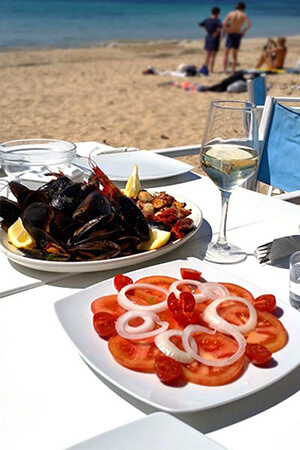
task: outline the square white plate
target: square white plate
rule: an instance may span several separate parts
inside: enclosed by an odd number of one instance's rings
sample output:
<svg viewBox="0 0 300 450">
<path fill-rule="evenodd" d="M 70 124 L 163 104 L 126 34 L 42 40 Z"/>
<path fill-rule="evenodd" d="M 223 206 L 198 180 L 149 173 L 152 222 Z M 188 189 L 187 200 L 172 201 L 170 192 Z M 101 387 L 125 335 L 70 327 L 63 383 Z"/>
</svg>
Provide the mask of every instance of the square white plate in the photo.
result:
<svg viewBox="0 0 300 450">
<path fill-rule="evenodd" d="M 151 151 L 139 150 L 141 151 L 126 152 L 106 154 L 96 156 L 92 156 L 92 159 L 112 181 L 127 181 L 131 173 L 133 166 L 137 163 L 139 170 L 139 176 L 142 181 L 153 180 L 175 176 L 191 171 L 194 167 L 181 161 L 158 154 Z M 87 158 L 81 158 L 76 160 L 76 165 L 85 168 L 91 169 Z"/>
<path fill-rule="evenodd" d="M 196 430 L 175 418 L 165 413 L 154 413 L 146 417 L 110 431 L 94 437 L 69 448 L 66 450 L 97 450 L 101 449 L 106 450 L 181 450 L 184 448 L 191 450 L 226 450 L 225 448 Z"/>
<path fill-rule="evenodd" d="M 287 304 L 278 301 L 278 305 L 284 312 L 280 319 L 287 330 L 289 337 L 287 345 L 273 355 L 278 365 L 265 369 L 250 364 L 240 378 L 232 383 L 224 386 L 210 387 L 202 386 L 189 383 L 181 389 L 163 385 L 154 374 L 138 373 L 125 368 L 116 363 L 107 349 L 107 342 L 98 337 L 92 326 L 92 314 L 90 310 L 90 305 L 93 300 L 101 296 L 115 292 L 113 285 L 113 279 L 109 279 L 55 303 L 55 309 L 60 322 L 86 362 L 97 372 L 119 388 L 136 398 L 152 406 L 165 411 L 176 413 L 190 412 L 203 410 L 234 401 L 263 389 L 286 375 L 300 364 L 300 314 Z M 167 275 L 180 278 L 179 267 L 187 267 L 197 269 L 203 272 L 203 276 L 210 281 L 236 283 L 248 289 L 255 297 L 265 293 L 262 289 L 230 274 L 220 268 L 210 265 L 196 258 L 189 258 L 185 260 L 179 260 L 130 272 L 130 276 L 134 281 L 141 277 L 153 275 Z M 275 296 L 277 292 L 272 292 Z"/>
</svg>

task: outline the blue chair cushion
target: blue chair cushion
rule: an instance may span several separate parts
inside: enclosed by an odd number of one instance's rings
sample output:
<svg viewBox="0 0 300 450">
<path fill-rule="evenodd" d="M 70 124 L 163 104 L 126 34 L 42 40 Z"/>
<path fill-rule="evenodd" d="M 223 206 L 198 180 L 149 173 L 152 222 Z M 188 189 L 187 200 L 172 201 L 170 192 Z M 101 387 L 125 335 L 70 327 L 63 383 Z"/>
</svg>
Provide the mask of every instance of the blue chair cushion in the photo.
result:
<svg viewBox="0 0 300 450">
<path fill-rule="evenodd" d="M 264 76 L 260 76 L 258 77 L 253 79 L 253 95 L 254 103 L 258 106 L 264 106 L 266 98 L 266 91 L 265 78 Z"/>
<path fill-rule="evenodd" d="M 275 101 L 273 105 L 273 110 L 271 116 L 268 130 L 265 141 L 257 179 L 267 184 L 281 189 L 288 192 L 300 189 L 300 111 L 281 105 Z"/>
</svg>

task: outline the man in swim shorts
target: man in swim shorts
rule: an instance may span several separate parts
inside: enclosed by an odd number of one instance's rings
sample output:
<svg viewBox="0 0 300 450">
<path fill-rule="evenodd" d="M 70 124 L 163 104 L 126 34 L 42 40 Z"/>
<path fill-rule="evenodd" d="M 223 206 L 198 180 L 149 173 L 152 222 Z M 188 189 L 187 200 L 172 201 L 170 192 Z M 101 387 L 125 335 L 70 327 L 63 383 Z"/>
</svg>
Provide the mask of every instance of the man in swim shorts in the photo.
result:
<svg viewBox="0 0 300 450">
<path fill-rule="evenodd" d="M 226 73 L 227 70 L 228 58 L 231 48 L 232 50 L 232 73 L 234 73 L 236 68 L 237 62 L 237 57 L 240 44 L 242 38 L 249 29 L 251 25 L 248 17 L 245 13 L 246 6 L 243 2 L 239 2 L 237 5 L 235 10 L 229 13 L 226 17 L 223 22 L 223 26 L 227 34 L 226 38 L 224 58 L 224 72 Z"/>
<path fill-rule="evenodd" d="M 218 18 L 220 13 L 220 8 L 214 6 L 211 11 L 211 16 L 200 23 L 199 22 L 199 26 L 204 27 L 206 31 L 205 45 L 206 57 L 204 64 L 209 70 L 213 74 L 215 59 L 216 55 L 219 49 L 220 41 L 220 35 L 222 27 L 222 21 Z"/>
</svg>

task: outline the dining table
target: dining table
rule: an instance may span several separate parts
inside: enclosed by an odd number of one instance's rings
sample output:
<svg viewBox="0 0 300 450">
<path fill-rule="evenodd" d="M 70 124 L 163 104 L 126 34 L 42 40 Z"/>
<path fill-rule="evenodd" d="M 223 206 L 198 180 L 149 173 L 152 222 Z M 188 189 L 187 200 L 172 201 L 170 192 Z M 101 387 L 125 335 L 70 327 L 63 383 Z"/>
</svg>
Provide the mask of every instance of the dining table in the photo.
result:
<svg viewBox="0 0 300 450">
<path fill-rule="evenodd" d="M 141 418 L 156 411 L 153 407 L 129 395 L 96 373 L 80 356 L 56 317 L 54 304 L 59 300 L 112 277 L 119 272 L 125 273 L 143 267 L 149 267 L 178 259 L 193 257 L 203 260 L 208 243 L 218 235 L 221 210 L 220 192 L 209 178 L 192 172 L 180 176 L 145 182 L 142 187 L 166 191 L 175 197 L 179 195 L 195 203 L 203 212 L 203 222 L 196 234 L 183 245 L 164 255 L 138 265 L 133 265 L 120 269 L 87 273 L 42 273 L 9 261 L 4 254 L 0 253 L 1 285 L 5 286 L 0 299 L 0 448 L 4 450 L 14 449 L 47 450 L 65 449 L 89 438 Z M 298 410 L 300 403 L 300 366 L 284 377 L 267 387 L 250 395 L 225 404 L 198 412 L 173 414 L 178 418 L 230 450 L 277 449 L 300 449 L 298 430 Z M 230 200 L 227 225 L 228 240 L 242 247 L 247 253 L 246 260 L 237 264 L 209 265 L 218 267 L 239 279 L 246 280 L 266 291 L 272 293 L 285 304 L 289 305 L 289 276 L 288 259 L 283 259 L 277 263 L 261 265 L 253 253 L 256 247 L 281 236 L 297 234 L 300 223 L 299 206 L 240 187 L 234 191 Z M 122 450 L 128 450 L 125 441 Z"/>
</svg>

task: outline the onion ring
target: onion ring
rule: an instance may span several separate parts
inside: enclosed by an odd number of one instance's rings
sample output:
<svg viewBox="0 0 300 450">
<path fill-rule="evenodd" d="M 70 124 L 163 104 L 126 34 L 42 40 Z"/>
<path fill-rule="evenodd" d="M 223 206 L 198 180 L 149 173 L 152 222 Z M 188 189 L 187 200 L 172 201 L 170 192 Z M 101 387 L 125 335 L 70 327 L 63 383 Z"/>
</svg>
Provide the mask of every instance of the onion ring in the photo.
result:
<svg viewBox="0 0 300 450">
<path fill-rule="evenodd" d="M 123 287 L 118 294 L 117 299 L 120 306 L 127 310 L 135 310 L 152 312 L 157 313 L 166 310 L 168 307 L 167 303 L 168 291 L 164 288 L 146 283 L 136 283 L 132 284 L 129 284 Z M 136 288 L 141 289 L 150 289 L 155 290 L 162 293 L 166 296 L 165 300 L 156 304 L 147 306 L 145 305 L 140 305 L 133 302 L 127 297 L 126 293 L 131 290 Z"/>
<path fill-rule="evenodd" d="M 232 364 L 242 357 L 245 351 L 246 343 L 245 339 L 241 333 L 232 326 L 228 324 L 227 333 L 234 337 L 238 344 L 238 349 L 233 355 L 228 358 L 212 360 L 200 356 L 193 348 L 196 342 L 192 335 L 196 333 L 203 332 L 210 334 L 215 334 L 217 330 L 212 330 L 202 326 L 198 325 L 188 325 L 183 331 L 182 338 L 182 342 L 184 347 L 186 351 L 191 357 L 200 362 L 209 366 L 219 367 L 223 367 Z"/>
<path fill-rule="evenodd" d="M 182 336 L 183 331 L 179 330 L 171 329 L 159 334 L 155 337 L 154 342 L 158 349 L 167 356 L 181 363 L 186 364 L 193 362 L 194 358 L 185 351 L 181 350 L 173 343 L 169 340 L 173 336 Z M 195 340 L 193 340 L 195 345 L 192 347 L 194 351 L 197 351 L 197 346 Z"/>
<path fill-rule="evenodd" d="M 226 333 L 226 329 L 228 328 L 228 325 L 233 326 L 240 332 L 244 334 L 248 333 L 253 330 L 256 326 L 257 322 L 257 314 L 256 310 L 252 304 L 247 300 L 243 298 L 234 296 L 229 296 L 222 299 L 215 300 L 209 305 L 205 309 L 202 315 L 202 317 L 210 326 Z M 226 301 L 236 301 L 240 302 L 244 304 L 248 307 L 249 313 L 249 318 L 246 324 L 242 325 L 235 325 L 231 324 L 219 315 L 217 311 L 217 306 Z"/>
<path fill-rule="evenodd" d="M 153 312 L 137 311 L 128 311 L 117 319 L 116 324 L 116 330 L 118 334 L 126 339 L 135 340 L 140 339 L 144 339 L 155 336 L 167 330 L 170 323 L 161 321 L 157 315 Z M 140 325 L 135 327 L 129 325 L 129 321 L 135 318 L 142 318 L 145 322 Z M 153 329 L 155 325 L 155 321 L 161 327 Z"/>
<path fill-rule="evenodd" d="M 193 293 L 194 297 L 195 297 L 196 303 L 200 303 L 209 299 L 214 300 L 225 297 L 229 296 L 230 294 L 227 288 L 219 283 L 211 282 L 205 282 L 201 283 L 201 282 L 194 280 L 185 279 L 181 280 L 178 280 L 172 283 L 169 290 L 174 293 L 177 298 L 179 298 L 181 291 L 177 288 L 182 284 L 186 284 L 195 287 L 201 292 L 197 294 Z"/>
</svg>

